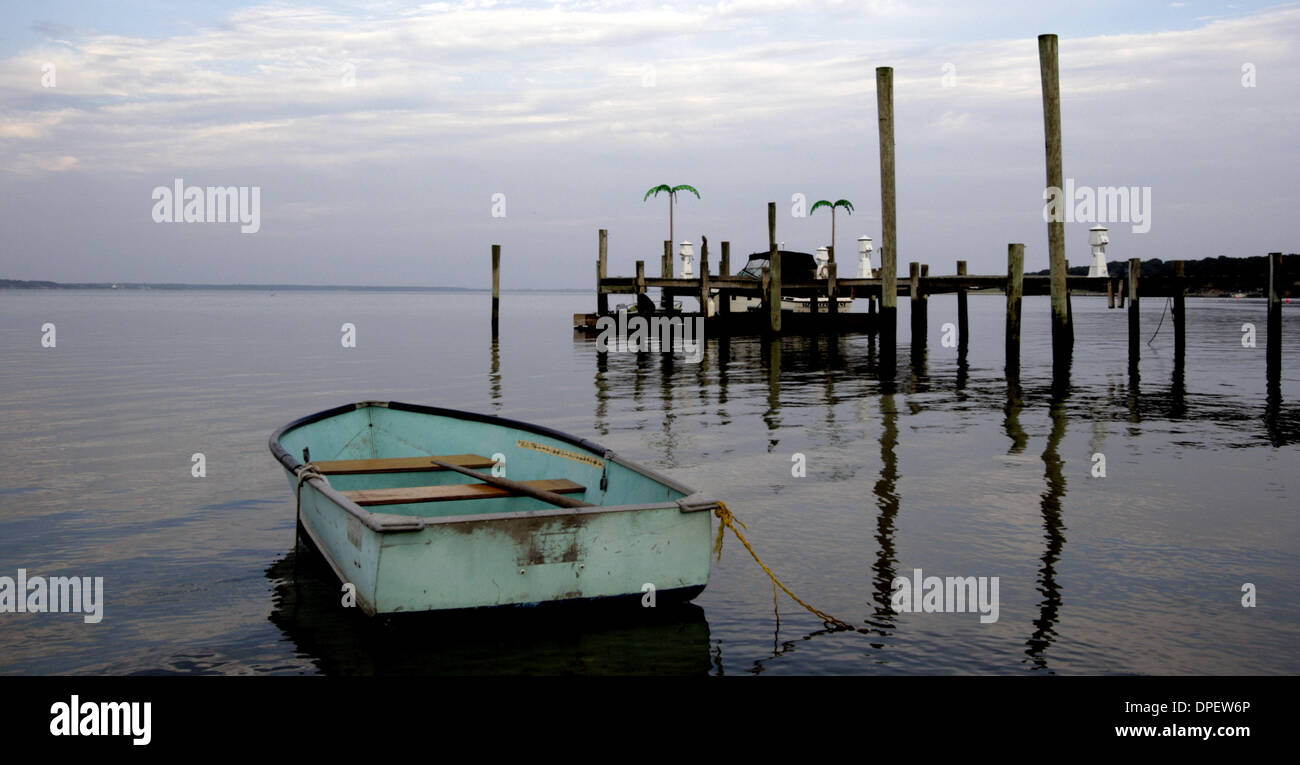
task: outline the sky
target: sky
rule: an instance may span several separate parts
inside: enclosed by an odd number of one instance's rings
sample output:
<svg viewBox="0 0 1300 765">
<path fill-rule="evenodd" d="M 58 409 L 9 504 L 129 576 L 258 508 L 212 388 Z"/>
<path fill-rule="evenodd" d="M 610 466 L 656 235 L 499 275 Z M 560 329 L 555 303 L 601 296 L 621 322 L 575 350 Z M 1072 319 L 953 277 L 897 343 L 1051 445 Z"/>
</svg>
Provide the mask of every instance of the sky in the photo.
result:
<svg viewBox="0 0 1300 765">
<path fill-rule="evenodd" d="M 674 239 L 732 245 L 733 271 L 746 253 L 766 249 L 766 205 L 777 202 L 777 238 L 789 249 L 810 251 L 830 242 L 831 219 L 824 209 L 800 218 L 797 200 L 849 199 L 855 210 L 836 214 L 838 261 L 853 260 L 859 234 L 882 241 L 875 68 L 894 67 L 899 272 L 916 260 L 942 275 L 966 259 L 971 273 L 1005 273 L 1007 243 L 1024 242 L 1028 272 L 1047 268 L 1044 139 L 1037 34 L 1060 35 L 1064 175 L 1076 189 L 1134 188 L 1151 203 L 1140 226 L 1104 208 L 1066 226 L 1068 260 L 1075 266 L 1089 263 L 1088 228 L 1099 223 L 1110 228 L 1107 259 L 1237 257 L 1296 251 L 1300 224 L 1300 4 L 1184 2 L 892 2 L 885 0 L 442 2 L 4 2 L 0 39 L 0 278 L 105 282 L 490 286 L 490 245 L 503 245 L 502 288 L 586 288 L 593 284 L 599 228 L 609 229 L 609 274 L 631 276 L 639 258 L 654 276 L 668 229 L 668 200 L 644 195 L 652 186 L 691 184 L 702 197 L 678 196 Z M 171 189 L 179 178 L 183 186 L 244 188 L 259 203 L 256 232 L 237 222 L 159 222 L 157 188 Z"/>
</svg>

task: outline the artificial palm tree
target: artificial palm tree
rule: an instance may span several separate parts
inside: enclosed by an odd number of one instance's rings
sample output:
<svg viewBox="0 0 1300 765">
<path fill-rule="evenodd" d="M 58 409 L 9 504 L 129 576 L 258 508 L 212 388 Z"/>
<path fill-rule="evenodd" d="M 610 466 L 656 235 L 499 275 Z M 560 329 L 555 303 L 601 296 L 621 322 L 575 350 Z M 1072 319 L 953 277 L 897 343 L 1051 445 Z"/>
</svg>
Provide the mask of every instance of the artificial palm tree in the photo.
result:
<svg viewBox="0 0 1300 765">
<path fill-rule="evenodd" d="M 848 200 L 842 199 L 833 203 L 827 200 L 818 200 L 812 207 L 810 211 L 810 215 L 819 208 L 824 206 L 831 209 L 832 217 L 832 237 L 830 253 L 830 262 L 834 262 L 835 244 L 835 212 L 837 207 L 844 207 L 851 215 L 853 210 L 853 204 Z"/>
<path fill-rule="evenodd" d="M 673 187 L 666 184 L 662 184 L 648 190 L 643 198 L 643 202 L 649 199 L 652 195 L 656 196 L 661 192 L 666 192 L 669 196 L 670 218 L 670 241 L 673 241 L 675 247 L 674 231 L 673 208 L 677 192 L 682 191 L 689 191 L 695 194 L 697 198 L 701 198 L 699 192 L 693 187 L 689 185 L 680 185 Z"/>
</svg>

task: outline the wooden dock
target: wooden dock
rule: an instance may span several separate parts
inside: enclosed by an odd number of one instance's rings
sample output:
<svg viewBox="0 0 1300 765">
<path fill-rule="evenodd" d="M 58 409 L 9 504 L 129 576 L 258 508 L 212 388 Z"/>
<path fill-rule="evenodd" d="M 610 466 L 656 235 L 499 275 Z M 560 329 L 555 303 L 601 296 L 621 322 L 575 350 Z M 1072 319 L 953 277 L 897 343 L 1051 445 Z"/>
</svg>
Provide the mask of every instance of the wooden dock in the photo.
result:
<svg viewBox="0 0 1300 765">
<path fill-rule="evenodd" d="M 637 295 L 638 313 L 704 318 L 706 334 L 756 334 L 869 332 L 878 338 L 884 366 L 895 366 L 898 296 L 907 296 L 911 302 L 912 346 L 924 349 L 928 334 L 928 296 L 954 292 L 958 297 L 957 326 L 959 350 L 965 351 L 969 338 L 967 296 L 992 293 L 1006 296 L 1005 352 L 1008 377 L 1019 375 L 1022 302 L 1025 295 L 1050 295 L 1054 377 L 1067 379 L 1074 343 L 1070 295 L 1084 292 L 1107 295 L 1109 308 L 1128 308 L 1129 370 L 1135 373 L 1141 352 L 1140 301 L 1142 297 L 1171 299 L 1176 351 L 1180 358 L 1185 350 L 1186 294 L 1210 286 L 1207 278 L 1190 279 L 1185 276 L 1185 261 L 1174 261 L 1174 276 L 1143 277 L 1140 259 L 1130 259 L 1127 272 L 1103 277 L 1069 276 L 1063 219 L 1047 221 L 1049 274 L 1024 274 L 1024 243 L 1009 243 L 1006 273 L 988 275 L 968 274 L 965 261 L 957 260 L 952 274 L 931 274 L 928 264 L 910 261 L 906 279 L 898 279 L 899 254 L 896 222 L 893 69 L 881 66 L 875 71 L 880 164 L 882 235 L 878 278 L 842 278 L 831 247 L 825 277 L 809 281 L 785 281 L 776 236 L 776 204 L 767 204 L 768 262 L 759 278 L 731 275 L 730 242 L 723 241 L 716 271 L 709 260 L 707 244 L 701 247 L 698 277 L 684 278 L 674 276 L 672 242 L 664 241 L 658 277 L 647 276 L 644 259 L 636 261 L 635 276 L 608 276 L 608 231 L 600 229 L 596 285 L 597 313 L 574 315 L 574 329 L 594 333 L 600 316 L 610 315 L 608 295 Z M 1046 188 L 1061 188 L 1063 180 L 1057 35 L 1040 35 L 1038 45 L 1044 119 Z M 1270 253 L 1256 288 L 1268 295 L 1266 341 L 1270 380 L 1277 380 L 1281 361 L 1281 301 L 1295 292 L 1296 283 L 1284 276 L 1282 253 Z M 837 296 L 868 300 L 868 312 L 838 312 Z M 814 310 L 806 314 L 781 309 L 783 297 L 806 298 Z M 731 297 L 757 298 L 759 309 L 732 313 Z M 672 311 L 676 298 L 695 298 L 701 310 L 687 314 Z M 659 290 L 658 308 L 647 295 L 650 290 Z M 710 299 L 716 301 L 717 312 L 709 312 Z"/>
</svg>

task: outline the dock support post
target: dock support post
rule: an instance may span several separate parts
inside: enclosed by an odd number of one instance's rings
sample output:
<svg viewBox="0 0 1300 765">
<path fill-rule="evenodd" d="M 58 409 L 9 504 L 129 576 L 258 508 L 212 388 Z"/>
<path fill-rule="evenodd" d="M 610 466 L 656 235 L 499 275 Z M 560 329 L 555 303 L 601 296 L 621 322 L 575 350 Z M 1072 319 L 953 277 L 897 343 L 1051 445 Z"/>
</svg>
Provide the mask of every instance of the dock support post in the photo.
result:
<svg viewBox="0 0 1300 765">
<path fill-rule="evenodd" d="M 501 245 L 497 244 L 491 245 L 492 261 L 492 304 L 491 325 L 492 335 L 497 337 L 499 325 L 499 309 L 500 297 L 499 299 Z"/>
<path fill-rule="evenodd" d="M 707 319 L 709 316 L 710 287 L 709 280 L 709 267 L 707 259 L 702 256 L 700 266 L 700 286 L 699 299 L 701 316 Z"/>
<path fill-rule="evenodd" d="M 1068 266 L 1065 249 L 1065 230 L 1062 206 L 1074 202 L 1062 198 L 1063 181 L 1058 49 L 1058 37 L 1052 33 L 1038 36 L 1046 147 L 1046 186 L 1054 190 L 1058 204 L 1053 207 L 1056 213 L 1048 223 L 1053 355 L 1055 359 L 1069 356 L 1073 345 L 1073 331 L 1070 313 L 1067 283 Z"/>
<path fill-rule="evenodd" d="M 827 293 L 829 302 L 829 312 L 828 317 L 830 321 L 832 329 L 837 329 L 838 319 L 838 298 L 837 275 L 837 265 L 833 260 L 828 263 Z"/>
<path fill-rule="evenodd" d="M 1128 336 L 1129 364 L 1131 369 L 1136 368 L 1140 359 L 1139 279 L 1141 268 L 1141 261 L 1137 258 L 1130 258 L 1129 263 L 1128 288 Z"/>
<path fill-rule="evenodd" d="M 1115 279 L 1107 279 L 1107 287 L 1108 309 L 1115 309 Z"/>
<path fill-rule="evenodd" d="M 1281 356 L 1281 348 L 1282 310 L 1281 293 L 1283 278 L 1283 264 L 1281 251 L 1268 254 L 1268 302 L 1267 325 L 1267 375 L 1270 382 L 1275 383 L 1280 380 Z"/>
<path fill-rule="evenodd" d="M 645 260 L 638 260 L 636 263 L 636 273 L 635 277 L 636 281 L 635 287 L 637 295 L 644 295 L 647 289 L 646 285 L 645 264 Z"/>
<path fill-rule="evenodd" d="M 598 238 L 599 242 L 599 249 L 597 275 L 597 314 L 602 315 L 608 314 L 608 295 L 602 291 L 603 281 L 607 276 L 607 229 L 600 229 Z"/>
<path fill-rule="evenodd" d="M 1176 359 L 1182 359 L 1185 354 L 1185 297 L 1186 293 L 1185 278 L 1185 260 L 1174 260 L 1173 267 L 1175 281 L 1172 302 L 1172 314 L 1175 336 L 1175 353 Z"/>
<path fill-rule="evenodd" d="M 775 227 L 776 223 L 776 207 L 775 202 L 768 202 L 768 222 L 770 255 L 769 256 L 770 269 L 769 280 L 769 310 L 768 317 L 769 331 L 773 333 L 780 333 L 782 328 L 781 313 L 781 285 L 782 281 L 781 254 L 776 241 Z"/>
<path fill-rule="evenodd" d="M 918 262 L 909 262 L 909 293 L 911 333 L 912 337 L 911 341 L 913 348 L 922 347 L 926 344 L 927 320 L 927 305 L 922 293 L 921 281 L 922 267 Z"/>
<path fill-rule="evenodd" d="M 835 293 L 835 277 L 837 272 L 834 248 L 833 243 L 828 250 L 829 254 L 828 271 L 828 315 L 832 317 L 838 314 L 838 300 Z"/>
<path fill-rule="evenodd" d="M 968 307 L 968 292 L 966 287 L 960 286 L 957 291 L 958 344 L 959 352 L 963 352 L 968 348 L 969 334 Z M 957 275 L 962 276 L 967 275 L 967 261 L 959 260 L 956 265 Z"/>
<path fill-rule="evenodd" d="M 1121 310 L 1126 307 L 1127 281 L 1123 278 L 1117 280 L 1118 302 L 1118 306 Z"/>
<path fill-rule="evenodd" d="M 719 276 L 726 277 L 730 275 L 730 241 L 722 241 L 721 246 Z M 718 314 L 729 314 L 731 298 L 728 294 L 720 289 L 718 297 L 719 302 L 718 309 Z"/>
<path fill-rule="evenodd" d="M 663 251 L 661 263 L 661 277 L 665 279 L 669 279 L 673 277 L 672 253 L 673 244 L 670 240 L 664 240 Z M 665 312 L 671 312 L 673 305 L 673 295 L 667 287 L 663 287 L 661 293 L 661 309 Z"/>
<path fill-rule="evenodd" d="M 880 314 L 882 364 L 892 369 L 896 357 L 897 327 L 897 252 L 895 177 L 895 158 L 893 92 L 893 67 L 878 67 L 876 71 L 882 216 L 881 273 L 882 278 Z"/>
<path fill-rule="evenodd" d="M 1009 243 L 1008 248 L 1008 262 L 1006 294 L 1005 359 L 1006 376 L 1009 380 L 1018 378 L 1020 365 L 1020 344 L 1023 286 L 1024 250 L 1025 245 L 1021 243 Z"/>
</svg>

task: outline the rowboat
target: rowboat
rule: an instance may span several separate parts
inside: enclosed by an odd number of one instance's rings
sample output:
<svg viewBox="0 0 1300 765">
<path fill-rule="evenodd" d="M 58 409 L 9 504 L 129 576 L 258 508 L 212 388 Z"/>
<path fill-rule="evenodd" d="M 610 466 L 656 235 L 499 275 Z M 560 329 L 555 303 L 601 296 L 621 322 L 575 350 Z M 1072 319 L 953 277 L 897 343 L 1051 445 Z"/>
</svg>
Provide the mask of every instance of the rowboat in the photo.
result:
<svg viewBox="0 0 1300 765">
<path fill-rule="evenodd" d="M 711 513 L 719 504 L 666 477 L 625 460 L 595 443 L 544 427 L 488 415 L 396 402 L 363 401 L 308 415 L 273 432 L 268 443 L 298 498 L 298 525 L 355 597 L 356 605 L 369 615 L 615 599 L 647 605 L 694 598 L 705 588 L 710 571 Z"/>
</svg>

